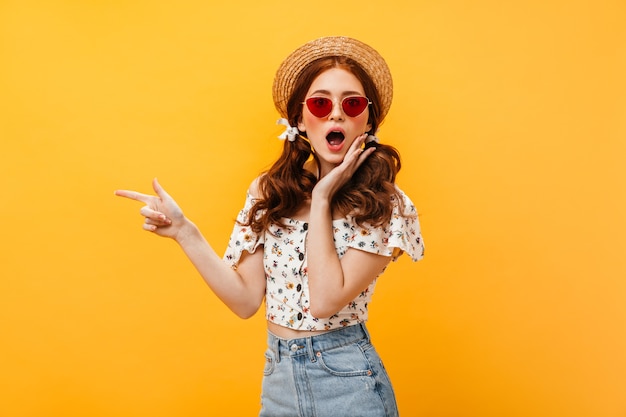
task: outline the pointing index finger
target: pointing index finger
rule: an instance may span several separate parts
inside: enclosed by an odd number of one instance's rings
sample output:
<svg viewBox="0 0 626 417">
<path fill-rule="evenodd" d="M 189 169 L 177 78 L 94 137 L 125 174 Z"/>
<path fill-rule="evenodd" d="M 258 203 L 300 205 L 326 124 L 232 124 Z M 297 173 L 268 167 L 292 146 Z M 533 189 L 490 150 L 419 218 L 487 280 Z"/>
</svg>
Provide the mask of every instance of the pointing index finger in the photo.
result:
<svg viewBox="0 0 626 417">
<path fill-rule="evenodd" d="M 134 191 L 130 190 L 115 190 L 114 195 L 134 200 L 142 202 L 146 204 L 147 204 L 151 201 L 152 196 Z"/>
</svg>

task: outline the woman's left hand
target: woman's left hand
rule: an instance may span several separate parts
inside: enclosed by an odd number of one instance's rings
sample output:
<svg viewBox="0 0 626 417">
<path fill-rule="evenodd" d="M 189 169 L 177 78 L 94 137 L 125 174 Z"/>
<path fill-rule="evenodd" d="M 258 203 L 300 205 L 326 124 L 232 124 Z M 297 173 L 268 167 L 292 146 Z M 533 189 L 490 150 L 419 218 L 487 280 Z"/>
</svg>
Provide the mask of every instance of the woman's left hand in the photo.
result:
<svg viewBox="0 0 626 417">
<path fill-rule="evenodd" d="M 358 168 L 365 160 L 370 155 L 375 151 L 375 146 L 364 150 L 362 146 L 368 134 L 362 134 L 355 139 L 348 150 L 341 164 L 335 167 L 316 184 L 312 192 L 313 198 L 318 197 L 330 200 L 337 191 L 351 178 Z"/>
</svg>

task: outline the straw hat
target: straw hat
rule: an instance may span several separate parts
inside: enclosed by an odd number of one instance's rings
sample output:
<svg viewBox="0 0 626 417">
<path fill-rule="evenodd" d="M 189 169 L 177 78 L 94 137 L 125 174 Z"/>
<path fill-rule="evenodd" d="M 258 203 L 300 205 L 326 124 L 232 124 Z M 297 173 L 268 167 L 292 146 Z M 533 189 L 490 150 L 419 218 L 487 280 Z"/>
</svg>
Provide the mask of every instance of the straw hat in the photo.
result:
<svg viewBox="0 0 626 417">
<path fill-rule="evenodd" d="M 380 97 L 381 103 L 381 121 L 386 116 L 391 104 L 393 93 L 393 86 L 391 74 L 385 61 L 379 53 L 369 46 L 355 39 L 347 37 L 323 37 L 304 44 L 291 53 L 282 63 L 276 73 L 273 85 L 273 97 L 276 108 L 282 117 L 287 118 L 287 103 L 293 91 L 296 81 L 304 69 L 312 62 L 318 59 L 331 56 L 338 56 L 350 58 L 358 63 L 372 79 Z"/>
</svg>

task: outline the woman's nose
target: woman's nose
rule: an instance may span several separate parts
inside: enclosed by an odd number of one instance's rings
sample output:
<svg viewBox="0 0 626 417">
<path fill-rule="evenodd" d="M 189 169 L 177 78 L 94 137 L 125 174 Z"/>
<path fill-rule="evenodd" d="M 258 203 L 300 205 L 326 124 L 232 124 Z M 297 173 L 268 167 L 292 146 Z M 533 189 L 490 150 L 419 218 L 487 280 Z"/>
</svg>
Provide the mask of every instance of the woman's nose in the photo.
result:
<svg viewBox="0 0 626 417">
<path fill-rule="evenodd" d="M 331 112 L 329 116 L 330 121 L 331 120 L 342 120 L 344 119 L 344 115 L 341 101 L 333 101 L 333 104 Z"/>
</svg>

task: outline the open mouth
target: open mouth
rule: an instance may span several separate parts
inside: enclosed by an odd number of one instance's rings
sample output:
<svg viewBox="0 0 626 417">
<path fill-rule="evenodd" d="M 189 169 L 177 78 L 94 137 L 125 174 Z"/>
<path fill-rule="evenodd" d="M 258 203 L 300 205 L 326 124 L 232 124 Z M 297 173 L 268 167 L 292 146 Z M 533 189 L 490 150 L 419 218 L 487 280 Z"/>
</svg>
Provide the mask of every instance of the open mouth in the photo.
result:
<svg viewBox="0 0 626 417">
<path fill-rule="evenodd" d="M 326 137 L 326 139 L 330 146 L 334 146 L 332 147 L 338 146 L 342 144 L 345 138 L 344 134 L 342 132 L 338 131 L 331 131 Z"/>
</svg>

